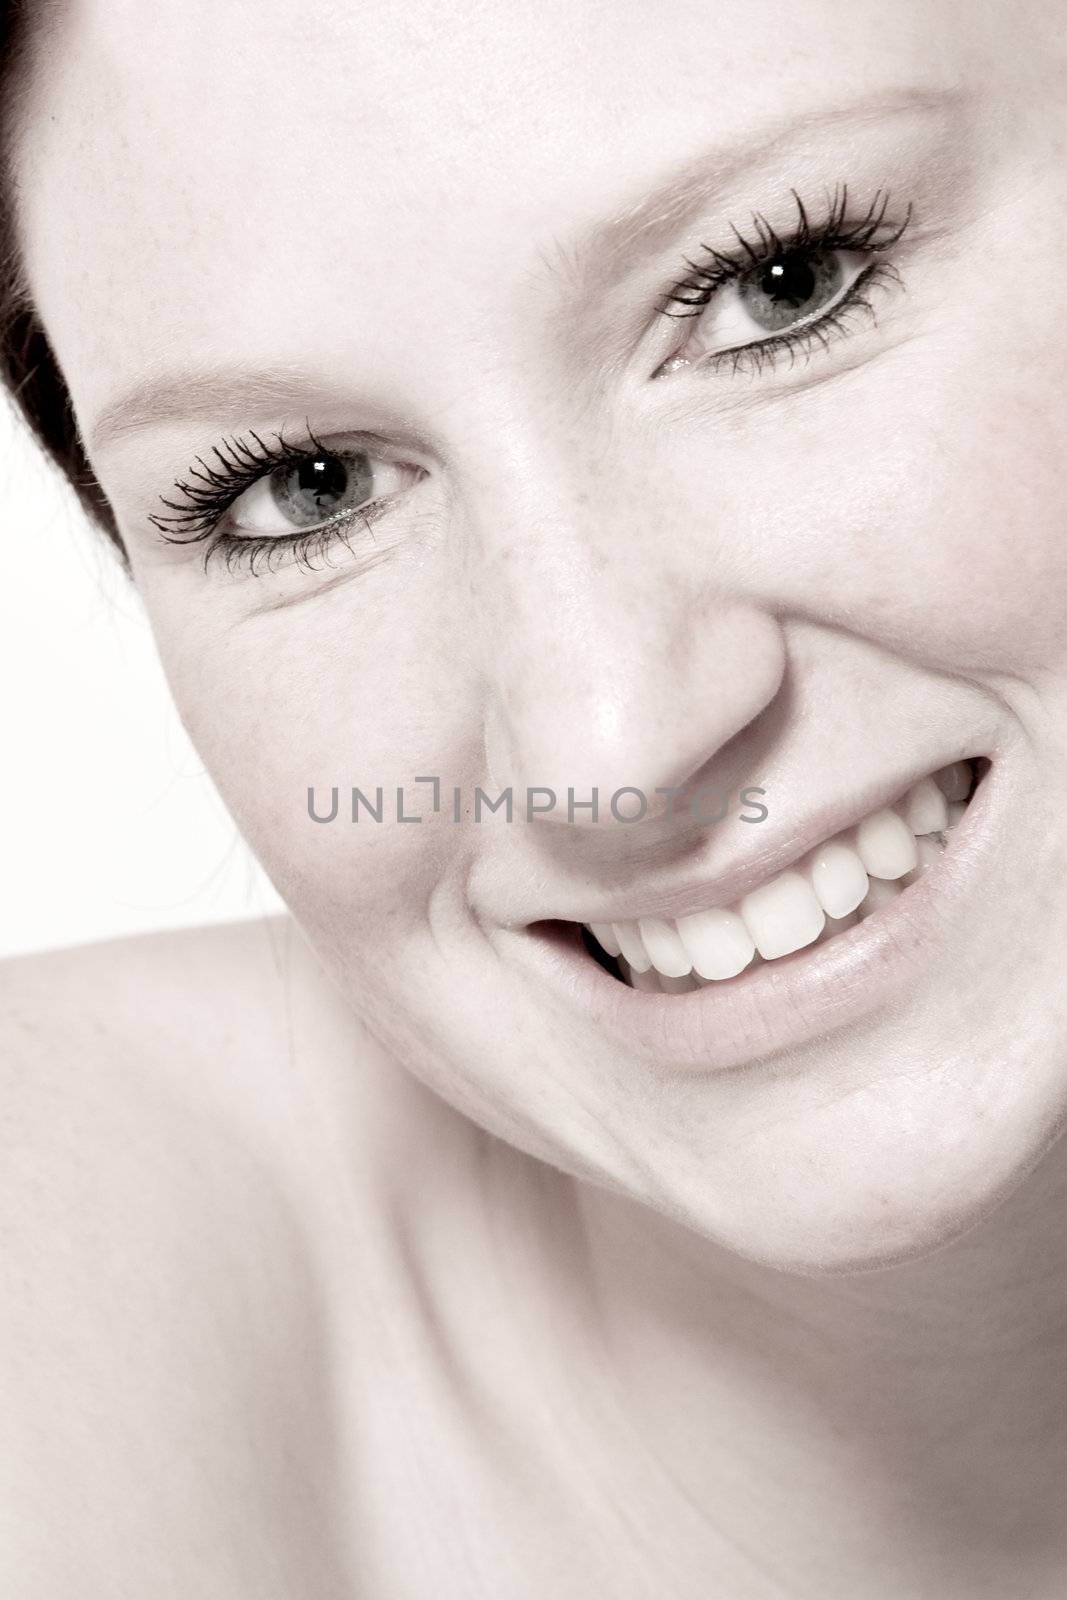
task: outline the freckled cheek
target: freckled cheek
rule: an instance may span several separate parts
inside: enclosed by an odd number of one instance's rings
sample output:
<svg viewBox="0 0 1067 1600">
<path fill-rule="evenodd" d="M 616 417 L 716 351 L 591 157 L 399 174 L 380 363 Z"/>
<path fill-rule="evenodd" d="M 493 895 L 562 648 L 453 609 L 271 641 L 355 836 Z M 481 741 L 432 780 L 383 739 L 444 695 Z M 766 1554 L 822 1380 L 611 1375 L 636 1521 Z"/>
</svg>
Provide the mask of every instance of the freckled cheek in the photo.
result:
<svg viewBox="0 0 1067 1600">
<path fill-rule="evenodd" d="M 746 584 L 781 608 L 849 630 L 943 671 L 1067 673 L 1067 475 L 1058 466 L 1067 456 L 1067 407 L 1056 400 L 1056 385 L 994 382 L 978 353 L 947 344 L 926 367 L 902 356 L 879 377 L 809 395 L 810 408 L 797 410 L 772 451 L 770 437 L 753 432 L 717 483 L 718 502 L 732 504 L 737 522 L 708 536 L 735 539 L 747 554 Z"/>
<path fill-rule="evenodd" d="M 474 679 L 441 641 L 403 629 L 366 632 L 354 594 L 314 625 L 307 615 L 278 613 L 268 626 L 253 618 L 186 651 L 175 636 L 165 656 L 170 681 L 188 733 L 245 837 L 298 917 L 347 943 L 385 937 L 385 944 L 424 924 L 426 897 L 458 862 L 467 829 L 444 825 L 445 807 L 435 816 L 431 786 L 414 784 L 415 776 L 439 776 L 443 792 L 453 783 L 470 791 L 479 780 L 480 718 Z M 362 805 L 353 824 L 351 788 L 359 787 L 376 809 L 381 788 L 380 823 Z M 399 823 L 396 788 L 404 789 L 403 814 L 423 816 L 420 823 Z M 336 817 L 319 823 L 309 813 L 308 788 L 318 817 L 331 816 L 333 788 L 338 790 Z"/>
<path fill-rule="evenodd" d="M 883 495 L 888 545 L 902 554 L 892 592 L 902 599 L 926 639 L 943 642 L 957 662 L 1010 673 L 1058 673 L 1067 669 L 1067 476 L 1061 468 L 1067 453 L 1067 344 L 1062 333 L 1067 302 L 1053 306 L 1044 291 L 1045 277 L 1020 279 L 1015 269 L 993 261 L 986 281 L 969 284 L 964 317 L 946 321 L 940 333 L 920 342 L 904 389 L 887 396 L 890 443 L 879 452 L 888 464 Z"/>
<path fill-rule="evenodd" d="M 903 553 L 889 594 L 899 598 L 900 611 L 936 654 L 943 650 L 950 665 L 973 666 L 993 672 L 1061 672 L 1067 668 L 1067 478 L 1055 468 L 1067 445 L 1063 423 L 1035 415 L 1024 397 L 982 395 L 972 390 L 946 418 L 936 436 L 912 436 L 911 456 L 890 486 L 889 531 L 892 545 Z"/>
</svg>

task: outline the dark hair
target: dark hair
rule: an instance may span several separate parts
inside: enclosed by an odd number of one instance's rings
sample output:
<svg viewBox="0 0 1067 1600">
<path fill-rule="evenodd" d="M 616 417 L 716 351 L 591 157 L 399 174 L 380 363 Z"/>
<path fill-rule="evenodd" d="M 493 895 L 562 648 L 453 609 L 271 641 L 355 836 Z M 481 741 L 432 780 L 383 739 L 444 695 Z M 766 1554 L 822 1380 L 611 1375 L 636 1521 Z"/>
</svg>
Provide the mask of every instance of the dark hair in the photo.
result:
<svg viewBox="0 0 1067 1600">
<path fill-rule="evenodd" d="M 28 289 L 18 249 L 13 150 L 19 106 L 16 88 L 24 82 L 28 69 L 30 16 L 41 11 L 40 0 L 0 0 L 0 379 L 40 446 L 66 477 L 92 520 L 102 528 L 126 562 L 125 552 L 111 506 L 95 478 L 82 445 L 69 392 Z"/>
</svg>

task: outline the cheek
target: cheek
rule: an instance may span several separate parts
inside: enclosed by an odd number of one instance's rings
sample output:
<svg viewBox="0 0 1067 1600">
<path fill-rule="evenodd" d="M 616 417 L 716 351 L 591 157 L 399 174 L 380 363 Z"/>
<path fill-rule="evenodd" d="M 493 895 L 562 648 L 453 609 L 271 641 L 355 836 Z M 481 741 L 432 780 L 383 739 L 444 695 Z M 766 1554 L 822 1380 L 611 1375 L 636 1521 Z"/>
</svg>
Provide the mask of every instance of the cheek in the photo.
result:
<svg viewBox="0 0 1067 1600">
<path fill-rule="evenodd" d="M 924 524 L 917 521 L 923 505 L 915 506 L 917 530 L 911 576 L 927 609 L 940 612 L 934 636 L 945 640 L 957 662 L 976 665 L 992 675 L 1036 680 L 1050 674 L 1061 676 L 1067 667 L 1067 634 L 1062 623 L 1067 611 L 1067 495 L 1064 476 L 1055 468 L 1067 445 L 1061 410 L 1041 411 L 1039 396 L 1007 382 L 994 391 L 960 393 L 958 419 L 946 425 L 938 448 L 931 447 L 927 463 L 931 489 Z"/>
<path fill-rule="evenodd" d="M 1062 624 L 1067 606 L 1067 480 L 1058 467 L 1067 446 L 1067 423 L 1060 363 L 1047 352 L 979 342 L 971 338 L 940 342 L 937 364 L 925 373 L 893 446 L 874 455 L 872 480 L 883 509 L 874 524 L 888 557 L 880 563 L 878 588 L 887 619 L 903 645 L 917 645 L 929 661 L 986 674 L 1035 677 L 1064 671 L 1066 636 Z"/>
<path fill-rule="evenodd" d="M 466 828 L 446 825 L 450 785 L 469 790 L 478 780 L 474 676 L 433 623 L 440 610 L 411 601 L 373 607 L 357 579 L 278 612 L 219 620 L 209 615 L 209 590 L 181 609 L 160 595 L 149 597 L 157 640 L 182 721 L 237 824 L 297 917 L 350 950 L 356 942 L 383 948 L 425 922 L 427 900 L 443 872 L 460 860 Z M 431 786 L 413 783 L 421 775 L 440 777 L 443 807 L 435 817 Z M 360 789 L 382 820 L 362 805 L 352 821 L 352 787 Z M 422 817 L 421 823 L 397 824 L 397 789 L 402 787 L 404 815 Z M 194 630 L 173 625 L 178 610 L 201 617 Z M 330 818 L 336 789 L 336 816 L 320 822 L 310 815 L 308 789 L 313 787 L 315 815 Z"/>
<path fill-rule="evenodd" d="M 820 377 L 815 354 L 807 387 L 774 384 L 735 396 L 729 377 L 689 380 L 693 406 L 711 411 L 665 433 L 656 471 L 687 567 L 741 588 L 779 613 L 838 628 L 937 671 L 1035 680 L 1067 674 L 1067 366 L 1067 275 L 1056 270 L 1067 210 L 1058 174 L 1036 193 L 1032 184 L 1009 184 L 1010 197 L 990 206 L 966 238 L 905 266 L 906 293 L 882 318 L 878 352 L 855 367 Z"/>
<path fill-rule="evenodd" d="M 822 445 L 822 480 L 841 558 L 835 571 L 826 563 L 827 586 L 853 624 L 923 663 L 986 677 L 1034 681 L 1067 671 L 1067 477 L 1061 467 L 1067 453 L 1067 289 L 1036 273 L 1023 274 L 1004 242 L 977 240 L 965 269 L 944 272 L 954 294 L 927 317 L 924 332 L 894 349 L 853 385 L 854 404 L 838 415 L 839 450 Z M 998 241 L 1025 238 L 1025 219 L 996 213 Z M 831 456 L 843 464 L 835 497 Z"/>
<path fill-rule="evenodd" d="M 951 329 L 934 338 L 903 344 L 869 367 L 771 405 L 727 439 L 716 438 L 713 424 L 679 442 L 685 473 L 674 462 L 659 471 L 672 485 L 668 515 L 687 566 L 777 612 L 841 630 L 935 671 L 964 673 L 987 679 L 1067 673 L 1067 502 L 1067 419 L 1060 363 L 1047 353 L 1040 362 L 978 348 L 972 332 Z"/>
<path fill-rule="evenodd" d="M 902 395 L 886 397 L 901 422 L 889 430 L 868 416 L 871 431 L 851 441 L 850 466 L 841 488 L 852 491 L 860 514 L 849 516 L 846 503 L 825 521 L 838 532 L 838 559 L 824 568 L 829 602 L 844 624 L 927 666 L 989 678 L 1063 671 L 1065 638 L 1061 623 L 1067 604 L 1067 552 L 1062 535 L 1067 518 L 1066 486 L 1052 466 L 1064 444 L 1062 422 L 1036 412 L 1033 392 L 1007 382 L 991 387 L 981 363 L 945 349 L 945 365 L 926 375 L 920 401 L 905 407 Z"/>
</svg>

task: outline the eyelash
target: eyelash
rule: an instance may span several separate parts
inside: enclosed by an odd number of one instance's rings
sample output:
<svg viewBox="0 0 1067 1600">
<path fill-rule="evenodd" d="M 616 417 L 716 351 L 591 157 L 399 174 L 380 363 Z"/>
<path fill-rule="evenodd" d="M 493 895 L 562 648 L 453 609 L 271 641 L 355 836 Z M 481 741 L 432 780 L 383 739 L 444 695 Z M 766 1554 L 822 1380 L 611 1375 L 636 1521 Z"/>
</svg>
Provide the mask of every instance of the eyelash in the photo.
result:
<svg viewBox="0 0 1067 1600">
<path fill-rule="evenodd" d="M 252 429 L 248 438 L 230 437 L 210 449 L 217 466 L 197 455 L 185 478 L 175 481 L 174 488 L 185 497 L 185 505 L 160 495 L 170 514 L 153 514 L 148 518 L 168 543 L 189 544 L 210 540 L 202 557 L 204 569 L 220 558 L 229 573 L 246 568 L 253 576 L 272 569 L 272 561 L 280 555 L 291 555 L 296 565 L 314 572 L 337 540 L 352 550 L 346 535 L 358 524 L 369 532 L 371 524 L 388 509 L 388 501 L 368 502 L 367 507 L 348 512 L 301 533 L 285 536 L 237 537 L 217 532 L 220 521 L 242 493 L 266 475 L 324 456 L 336 456 L 316 438 L 309 424 L 305 424 L 305 436 L 301 442 L 288 442 L 280 431 L 273 434 L 270 445 Z"/>
<path fill-rule="evenodd" d="M 288 555 L 302 569 L 315 572 L 338 540 L 351 550 L 347 535 L 359 524 L 369 533 L 371 524 L 389 509 L 389 500 L 374 501 L 300 534 L 241 538 L 218 532 L 220 522 L 242 492 L 266 475 L 332 453 L 318 442 L 308 423 L 303 440 L 294 444 L 275 432 L 269 445 L 252 429 L 247 438 L 229 437 L 209 451 L 217 466 L 198 455 L 184 478 L 173 483 L 185 504 L 160 496 L 167 513 L 150 515 L 149 520 L 167 542 L 182 544 L 208 541 L 203 560 L 204 568 L 220 557 L 228 572 L 269 570 L 278 555 Z M 798 219 L 783 239 L 762 214 L 753 213 L 754 242 L 732 226 L 738 245 L 732 253 L 701 245 L 706 258 L 704 265 L 684 260 L 691 272 L 667 293 L 660 314 L 680 320 L 696 319 L 726 284 L 758 270 L 785 253 L 843 250 L 881 254 L 899 242 L 912 217 L 910 201 L 900 223 L 886 222 L 890 193 L 879 188 L 862 218 L 848 221 L 848 186 L 836 187 L 823 223 L 813 224 L 798 191 L 791 189 Z M 827 312 L 778 335 L 702 356 L 693 365 L 703 371 L 728 365 L 734 375 L 743 369 L 756 374 L 773 369 L 787 352 L 791 361 L 846 334 L 856 313 L 875 314 L 866 291 L 878 282 L 902 282 L 891 262 L 872 262 Z M 670 311 L 670 304 L 685 306 L 685 311 Z"/>
<path fill-rule="evenodd" d="M 901 221 L 887 221 L 890 192 L 879 188 L 862 217 L 848 221 L 848 185 L 835 187 L 825 220 L 814 224 L 801 197 L 795 189 L 790 190 L 797 210 L 797 221 L 783 238 L 761 213 L 752 214 L 754 241 L 732 226 L 739 247 L 733 252 L 723 252 L 704 244 L 700 246 L 707 259 L 704 265 L 685 259 L 692 273 L 669 290 L 659 308 L 662 315 L 679 320 L 697 318 L 724 286 L 766 266 L 779 255 L 836 250 L 880 254 L 898 243 L 910 222 L 913 208 L 909 201 Z M 792 366 L 800 354 L 810 354 L 816 345 L 826 349 L 833 338 L 846 335 L 857 312 L 874 318 L 874 310 L 866 291 L 880 283 L 903 283 L 894 265 L 879 260 L 867 267 L 825 313 L 765 339 L 709 353 L 694 360 L 694 369 L 707 371 L 729 366 L 732 375 L 744 370 L 756 374 L 773 369 L 787 352 Z M 683 311 L 670 311 L 672 302 L 689 308 Z"/>
</svg>

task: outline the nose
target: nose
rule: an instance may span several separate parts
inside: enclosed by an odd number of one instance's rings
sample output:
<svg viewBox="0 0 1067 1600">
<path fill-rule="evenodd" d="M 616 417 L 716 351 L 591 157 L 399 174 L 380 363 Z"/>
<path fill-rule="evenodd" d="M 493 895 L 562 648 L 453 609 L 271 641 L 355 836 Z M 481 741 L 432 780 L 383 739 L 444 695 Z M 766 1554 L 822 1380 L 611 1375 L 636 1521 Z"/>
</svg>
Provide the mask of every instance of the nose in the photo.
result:
<svg viewBox="0 0 1067 1600">
<path fill-rule="evenodd" d="M 555 518 L 551 530 L 542 526 L 493 560 L 482 575 L 480 615 L 488 621 L 482 664 L 486 683 L 485 754 L 490 781 L 499 790 L 511 787 L 516 805 L 532 805 L 546 820 L 574 824 L 611 821 L 613 796 L 618 820 L 669 813 L 670 799 L 657 791 L 686 789 L 711 779 L 709 762 L 774 700 L 782 684 L 786 658 L 781 626 L 772 611 L 745 595 L 708 580 L 703 561 L 695 575 L 676 564 L 668 570 L 653 552 L 637 561 L 611 558 L 601 541 L 584 540 Z M 635 550 L 630 536 L 619 547 Z"/>
</svg>

